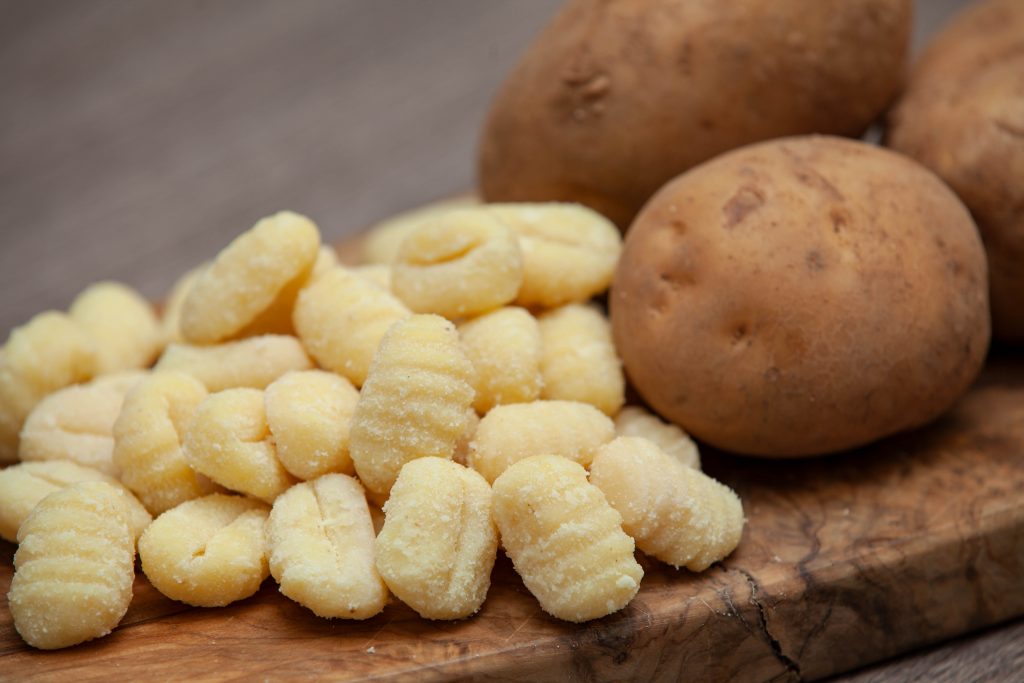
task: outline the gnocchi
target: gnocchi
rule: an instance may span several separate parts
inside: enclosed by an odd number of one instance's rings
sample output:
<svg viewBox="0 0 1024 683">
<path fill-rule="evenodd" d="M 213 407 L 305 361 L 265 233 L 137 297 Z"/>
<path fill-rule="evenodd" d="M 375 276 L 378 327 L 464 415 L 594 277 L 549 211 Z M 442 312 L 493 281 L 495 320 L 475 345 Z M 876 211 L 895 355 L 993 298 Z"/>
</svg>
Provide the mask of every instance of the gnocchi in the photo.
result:
<svg viewBox="0 0 1024 683">
<path fill-rule="evenodd" d="M 268 510 L 266 505 L 248 498 L 216 493 L 188 501 L 160 515 L 145 531 L 139 541 L 139 554 L 143 571 L 154 587 L 167 597 L 195 606 L 206 607 L 222 606 L 253 595 L 269 574 L 264 536 Z"/>
<path fill-rule="evenodd" d="M 540 368 L 542 353 L 539 327 L 535 318 L 527 310 L 517 307 L 506 307 L 463 323 L 459 328 L 460 336 L 467 355 L 474 366 L 477 376 L 475 410 L 483 415 L 496 405 L 534 401 L 539 399 L 543 382 Z"/>
<path fill-rule="evenodd" d="M 358 475 L 373 500 L 381 502 L 386 499 L 404 463 L 419 457 L 436 456 L 451 459 L 460 439 L 466 431 L 467 415 L 473 400 L 474 371 L 460 344 L 454 324 L 436 315 L 415 315 L 395 324 L 386 334 L 375 357 L 355 410 L 350 431 L 350 452 Z"/>
<path fill-rule="evenodd" d="M 206 478 L 196 473 L 188 463 L 181 447 L 184 433 L 198 406 L 208 396 L 205 387 L 197 380 L 183 373 L 169 371 L 155 373 L 138 384 L 126 397 L 122 408 L 113 426 L 113 461 L 125 485 L 134 492 L 150 512 L 159 514 L 186 501 L 212 492 L 214 487 Z"/>
<path fill-rule="evenodd" d="M 91 481 L 78 483 L 49 495 L 40 502 L 22 525 L 18 535 L 19 546 L 14 558 L 15 571 L 7 597 L 16 630 L 29 645 L 42 649 L 56 649 L 70 646 L 105 635 L 115 628 L 126 612 L 132 597 L 135 545 L 120 495 L 105 482 Z"/>
<path fill-rule="evenodd" d="M 290 371 L 312 369 L 312 363 L 301 344 L 295 337 L 284 335 L 264 335 L 211 346 L 195 346 L 179 344 L 170 344 L 153 369 L 160 371 L 180 371 L 195 377 L 211 392 L 240 387 L 263 389 L 276 379 Z"/>
<path fill-rule="evenodd" d="M 228 489 L 249 495 L 270 503 L 296 481 L 287 471 L 278 459 L 274 442 L 267 423 L 263 391 L 247 388 L 237 388 L 209 395 L 198 406 L 185 432 L 183 447 L 186 461 L 196 471 Z"/>
<path fill-rule="evenodd" d="M 69 308 L 69 317 L 91 335 L 96 344 L 98 358 L 97 373 L 102 374 L 148 367 L 162 350 L 164 338 L 158 319 L 151 305 L 131 288 L 117 282 L 102 282 L 91 285 L 78 295 Z"/>
<path fill-rule="evenodd" d="M 399 249 L 406 236 L 423 225 L 440 218 L 454 210 L 472 207 L 480 204 L 476 197 L 459 197 L 433 203 L 398 214 L 374 226 L 362 241 L 362 253 L 363 261 L 369 264 L 391 264 L 396 260 Z"/>
<path fill-rule="evenodd" d="M 308 218 L 292 212 L 284 211 L 259 220 L 249 231 L 239 236 L 218 255 L 212 264 L 198 275 L 182 306 L 180 324 L 184 339 L 195 344 L 211 344 L 239 336 L 267 333 L 287 333 L 291 310 L 299 288 L 311 273 L 319 252 L 320 238 L 317 226 Z"/>
<path fill-rule="evenodd" d="M 188 295 L 202 271 L 210 265 L 206 262 L 182 275 L 174 284 L 166 297 L 160 324 L 165 343 L 187 343 L 181 332 L 181 312 Z"/>
<path fill-rule="evenodd" d="M 264 394 L 267 424 L 275 440 L 277 456 L 286 470 L 299 479 L 309 480 L 331 472 L 353 473 L 354 469 L 348 449 L 349 427 L 360 394 L 346 379 L 333 373 L 317 370 L 288 373 L 269 385 Z"/>
<path fill-rule="evenodd" d="M 591 483 L 601 489 L 610 504 L 622 515 L 623 527 L 635 540 L 641 550 L 676 567 L 683 567 L 698 572 L 729 555 L 739 542 L 744 522 L 742 506 L 736 494 L 729 488 L 662 451 L 653 442 L 637 437 L 619 437 L 599 450 L 591 466 Z"/>
<path fill-rule="evenodd" d="M 490 486 L 479 474 L 447 459 L 426 457 L 411 461 L 403 467 L 384 506 L 385 523 L 376 541 L 376 563 L 382 577 L 392 592 L 421 616 L 430 619 L 457 619 L 467 617 L 478 611 L 486 598 L 498 543 L 497 531 L 492 516 L 492 494 Z"/>
<path fill-rule="evenodd" d="M 698 446 L 681 428 L 674 424 L 664 422 L 643 408 L 636 406 L 626 406 L 616 415 L 614 421 L 617 436 L 642 437 L 652 442 L 667 454 L 673 457 L 686 466 L 699 470 L 701 467 Z"/>
<path fill-rule="evenodd" d="M 544 384 L 542 398 L 580 401 L 592 404 L 608 415 L 615 415 L 624 404 L 625 382 L 621 362 L 615 350 L 610 324 L 606 317 L 593 305 L 571 304 L 545 313 L 538 318 L 542 347 L 541 370 Z"/>
<path fill-rule="evenodd" d="M 362 486 L 354 478 L 340 474 L 329 474 L 317 479 L 294 486 L 275 500 L 267 525 L 270 572 L 278 582 L 282 593 L 322 617 L 331 618 L 366 619 L 378 614 L 387 603 L 388 591 L 377 570 L 374 561 L 374 528 Z"/>
<path fill-rule="evenodd" d="M 392 272 L 392 290 L 413 312 L 438 314 L 451 318 L 475 315 L 495 309 L 513 300 L 518 292 L 523 278 L 522 256 L 515 234 L 487 213 L 479 210 L 463 210 L 450 213 L 411 232 L 401 244 Z"/>
<path fill-rule="evenodd" d="M 374 354 L 385 333 L 392 324 L 409 316 L 410 312 L 397 298 L 348 270 L 338 267 L 326 273 L 299 294 L 294 313 L 294 323 L 299 338 L 321 367 L 346 377 L 357 387 L 361 387 L 365 380 Z"/>
<path fill-rule="evenodd" d="M 621 529 L 622 518 L 607 501 L 599 489 L 588 482 L 583 466 L 564 458 L 552 455 L 536 455 L 513 464 L 493 483 L 494 515 L 505 550 L 528 589 L 538 600 L 544 611 L 563 620 L 581 622 L 605 616 L 625 607 L 639 590 L 643 570 L 634 558 L 634 541 Z"/>
<path fill-rule="evenodd" d="M 598 448 L 614 438 L 614 425 L 610 418 L 588 404 L 566 401 L 536 401 L 536 402 L 498 406 L 483 417 L 469 446 L 468 462 L 471 467 L 482 474 L 487 481 L 492 483 L 512 464 L 533 455 L 546 454 L 561 456 L 588 467 Z"/>
</svg>

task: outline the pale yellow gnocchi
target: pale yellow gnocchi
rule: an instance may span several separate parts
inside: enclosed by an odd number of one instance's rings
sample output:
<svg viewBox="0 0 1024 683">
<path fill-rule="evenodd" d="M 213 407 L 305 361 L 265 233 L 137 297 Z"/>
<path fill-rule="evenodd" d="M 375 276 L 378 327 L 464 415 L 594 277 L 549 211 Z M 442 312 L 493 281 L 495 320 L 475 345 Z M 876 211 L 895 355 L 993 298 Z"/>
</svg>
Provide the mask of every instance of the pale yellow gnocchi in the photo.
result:
<svg viewBox="0 0 1024 683">
<path fill-rule="evenodd" d="M 213 494 L 188 501 L 160 515 L 145 531 L 139 541 L 139 554 L 143 571 L 154 587 L 167 597 L 195 606 L 208 607 L 222 606 L 253 595 L 269 574 L 265 543 L 265 526 L 268 515 L 268 506 L 249 498 L 219 494 Z"/>
<path fill-rule="evenodd" d="M 469 447 L 468 464 L 491 483 L 512 464 L 528 457 L 541 454 L 558 455 L 588 467 L 599 447 L 615 438 L 614 425 L 610 418 L 589 404 L 567 401 L 537 401 L 529 403 L 515 404 L 496 407 L 481 419 Z"/>
<path fill-rule="evenodd" d="M 158 319 L 151 305 L 131 288 L 117 282 L 100 282 L 90 286 L 80 293 L 72 303 L 68 311 L 70 318 L 89 333 L 95 341 L 98 354 L 98 374 L 102 374 L 148 367 L 162 350 L 164 343 L 164 336 Z"/>
<path fill-rule="evenodd" d="M 439 314 L 449 318 L 477 315 L 497 308 L 515 299 L 523 280 L 522 254 L 513 232 L 487 213 L 479 210 L 463 210 L 449 213 L 433 222 L 423 225 L 407 235 L 400 248 L 392 270 L 391 286 L 394 294 L 414 312 Z"/>
<path fill-rule="evenodd" d="M 22 525 L 18 535 L 19 547 L 14 558 L 15 571 L 7 597 L 16 630 L 29 645 L 42 649 L 56 649 L 70 646 L 108 634 L 122 619 L 131 601 L 134 576 L 135 543 L 120 494 L 105 482 L 92 481 L 78 483 L 50 494 L 39 503 Z"/>
<path fill-rule="evenodd" d="M 391 277 L 392 269 L 390 265 L 382 264 L 367 264 L 351 268 L 351 272 L 369 282 L 377 286 L 385 291 L 391 292 Z"/>
<path fill-rule="evenodd" d="M 388 591 L 376 568 L 374 560 L 374 529 L 363 488 L 355 478 L 340 474 L 329 474 L 314 480 L 294 486 L 274 500 L 267 527 L 270 572 L 278 582 L 282 593 L 324 618 L 367 619 L 379 613 L 387 603 Z"/>
<path fill-rule="evenodd" d="M 184 455 L 182 444 L 184 433 L 198 406 L 207 397 L 207 391 L 199 381 L 184 373 L 168 371 L 155 373 L 138 383 L 125 398 L 123 406 L 113 426 L 113 461 L 124 484 L 133 491 L 152 513 L 159 514 L 188 500 L 211 493 L 214 488 L 210 481 L 193 470 Z"/>
<path fill-rule="evenodd" d="M 465 350 L 476 371 L 477 379 L 474 408 L 482 415 L 497 405 L 534 401 L 540 397 L 543 381 L 541 373 L 542 348 L 539 327 L 535 318 L 527 310 L 517 307 L 505 307 L 463 323 L 458 329 Z"/>
<path fill-rule="evenodd" d="M 180 344 L 170 344 L 153 369 L 160 371 L 180 371 L 195 377 L 211 392 L 240 387 L 263 389 L 279 377 L 290 371 L 311 369 L 313 365 L 302 345 L 295 337 L 284 335 L 265 335 L 209 346 L 195 346 Z"/>
<path fill-rule="evenodd" d="M 602 617 L 624 608 L 639 591 L 643 570 L 634 558 L 634 541 L 622 529 L 622 517 L 608 503 L 599 489 L 588 482 L 583 466 L 564 458 L 552 455 L 537 455 L 514 463 L 493 483 L 494 515 L 504 548 L 529 591 L 537 598 L 543 610 L 555 617 L 576 623 Z"/>
<path fill-rule="evenodd" d="M 148 510 L 118 480 L 99 471 L 67 460 L 49 460 L 38 462 L 25 462 L 0 470 L 0 538 L 12 542 L 16 541 L 19 527 L 28 517 L 34 507 L 44 498 L 50 494 L 80 482 L 93 481 L 105 482 L 119 493 L 127 510 L 129 525 L 132 531 L 133 539 L 137 539 L 152 520 Z"/>
<path fill-rule="evenodd" d="M 614 224 L 593 210 L 577 204 L 545 203 L 484 204 L 484 208 L 515 232 L 523 254 L 524 280 L 515 301 L 523 306 L 551 308 L 569 303 L 585 301 L 609 288 L 622 247 L 621 234 Z"/>
<path fill-rule="evenodd" d="M 209 266 L 209 263 L 204 263 L 181 276 L 173 285 L 165 299 L 161 319 L 161 328 L 165 343 L 187 343 L 181 332 L 181 312 L 188 295 L 203 269 Z"/>
<path fill-rule="evenodd" d="M 570 304 L 543 314 L 538 318 L 543 352 L 541 370 L 544 384 L 542 398 L 580 401 L 594 405 L 607 415 L 615 415 L 624 404 L 625 384 L 621 361 L 616 353 L 609 321 L 597 307 L 592 305 Z"/>
<path fill-rule="evenodd" d="M 186 430 L 183 446 L 186 461 L 197 472 L 230 490 L 249 495 L 269 503 L 296 482 L 277 457 L 275 444 L 267 422 L 263 392 L 255 389 L 239 388 L 211 394 L 199 404 Z"/>
<path fill-rule="evenodd" d="M 661 450 L 687 466 L 699 470 L 701 466 L 698 445 L 677 425 L 664 422 L 656 416 L 639 406 L 626 406 L 614 417 L 616 436 L 624 436 L 645 438 L 657 445 Z"/>
<path fill-rule="evenodd" d="M 385 333 L 392 324 L 409 316 L 411 312 L 394 296 L 348 270 L 338 267 L 324 274 L 299 294 L 294 313 L 295 330 L 305 347 L 321 367 L 346 377 L 357 387 L 361 387 L 365 380 L 373 357 Z"/>
<path fill-rule="evenodd" d="M 467 427 L 467 413 L 471 409 L 474 393 L 475 373 L 461 346 L 453 323 L 435 315 L 415 315 L 392 326 L 382 340 L 357 404 L 350 431 L 350 452 L 358 475 L 373 500 L 381 502 L 386 499 L 403 465 L 416 458 L 434 456 L 451 459 Z"/>
<path fill-rule="evenodd" d="M 0 463 L 8 463 L 17 461 L 19 434 L 25 420 L 34 407 L 47 395 L 61 388 L 91 379 L 99 371 L 99 353 L 93 337 L 64 313 L 49 311 L 37 315 L 24 325 L 14 329 L 0 353 Z"/>
<path fill-rule="evenodd" d="M 744 522 L 741 502 L 732 490 L 699 471 L 685 465 L 646 439 L 637 437 L 619 437 L 599 450 L 591 466 L 591 483 L 601 489 L 610 504 L 622 515 L 623 527 L 635 540 L 641 550 L 676 567 L 683 567 L 699 572 L 728 555 L 739 544 Z"/>
<path fill-rule="evenodd" d="M 455 210 L 477 206 L 479 202 L 478 198 L 468 196 L 438 201 L 400 213 L 373 226 L 362 241 L 362 257 L 367 264 L 391 264 L 396 260 L 399 249 L 406 236 L 423 225 L 434 221 Z"/>
<path fill-rule="evenodd" d="M 103 376 L 86 384 L 70 386 L 50 394 L 35 407 L 26 420 L 20 434 L 19 455 L 21 461 L 70 460 L 112 476 L 118 476 L 119 470 L 113 459 L 114 441 L 113 428 L 129 389 L 145 377 L 145 372 L 135 371 Z"/>
<path fill-rule="evenodd" d="M 211 265 L 200 273 L 186 297 L 181 312 L 181 332 L 186 340 L 195 344 L 210 344 L 240 336 L 289 332 L 291 311 L 298 290 L 309 276 L 318 257 L 320 242 L 319 230 L 310 219 L 292 212 L 284 211 L 262 219 L 221 251 Z"/>
<path fill-rule="evenodd" d="M 497 530 L 492 517 L 492 494 L 490 486 L 479 474 L 447 459 L 426 457 L 411 461 L 403 467 L 384 507 L 385 523 L 376 540 L 376 563 L 378 570 L 392 592 L 421 616 L 430 619 L 457 619 L 467 617 L 478 611 L 486 598 L 498 543 Z"/>
<path fill-rule="evenodd" d="M 309 480 L 331 472 L 353 473 L 354 469 L 348 447 L 350 423 L 360 394 L 349 381 L 336 374 L 319 370 L 287 373 L 267 387 L 264 397 L 267 423 L 275 441 L 277 457 L 287 471 L 299 479 Z"/>
</svg>

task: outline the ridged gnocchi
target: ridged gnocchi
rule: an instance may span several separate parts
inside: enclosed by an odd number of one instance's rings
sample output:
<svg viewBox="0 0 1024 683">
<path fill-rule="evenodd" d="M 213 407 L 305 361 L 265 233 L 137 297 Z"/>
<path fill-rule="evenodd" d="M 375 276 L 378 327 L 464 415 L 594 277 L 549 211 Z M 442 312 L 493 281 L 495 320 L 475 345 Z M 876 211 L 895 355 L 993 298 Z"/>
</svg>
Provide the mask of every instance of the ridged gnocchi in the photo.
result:
<svg viewBox="0 0 1024 683">
<path fill-rule="evenodd" d="M 478 210 L 463 210 L 449 213 L 412 231 L 401 244 L 393 268 L 391 282 L 392 291 L 414 312 L 439 314 L 449 318 L 455 318 L 480 314 L 497 308 L 513 300 L 518 292 L 523 279 L 522 257 L 517 240 L 512 231 L 486 212 Z"/>
<path fill-rule="evenodd" d="M 186 430 L 183 445 L 186 461 L 197 472 L 230 490 L 246 494 L 270 503 L 280 494 L 296 482 L 283 466 L 277 457 L 275 444 L 267 423 L 263 392 L 255 389 L 239 388 L 211 394 L 199 404 Z"/>
<path fill-rule="evenodd" d="M 170 371 L 155 373 L 140 382 L 125 398 L 123 406 L 113 426 L 113 461 L 125 485 L 132 490 L 152 513 L 159 514 L 188 500 L 213 492 L 213 484 L 191 468 L 183 452 L 182 443 L 185 431 L 199 405 L 208 395 L 204 386 L 191 376 L 179 372 Z"/>
<path fill-rule="evenodd" d="M 167 597 L 195 606 L 208 607 L 222 606 L 253 595 L 269 574 L 265 543 L 265 526 L 268 515 L 268 506 L 249 498 L 219 494 L 213 494 L 188 501 L 162 514 L 148 527 L 139 540 L 139 554 L 143 571 L 154 587 Z"/>
<path fill-rule="evenodd" d="M 536 401 L 530 403 L 514 404 L 496 407 L 481 419 L 469 447 L 468 464 L 483 475 L 488 482 L 492 482 L 513 463 L 534 455 L 545 454 L 561 456 L 588 467 L 598 448 L 615 437 L 614 425 L 610 418 L 589 404 L 566 401 Z"/>
<path fill-rule="evenodd" d="M 406 236 L 423 225 L 434 221 L 455 210 L 467 208 L 479 205 L 479 200 L 474 197 L 460 197 L 452 199 L 442 200 L 403 212 L 378 223 L 371 229 L 362 241 L 362 257 L 367 264 L 391 264 L 396 260 L 399 249 Z"/>
<path fill-rule="evenodd" d="M 108 634 L 122 619 L 131 601 L 134 572 L 135 543 L 120 494 L 105 482 L 91 481 L 75 484 L 49 495 L 40 502 L 22 525 L 18 535 L 19 546 L 14 558 L 14 573 L 8 598 L 15 629 L 29 645 L 42 649 L 56 649 L 70 646 Z"/>
<path fill-rule="evenodd" d="M 433 456 L 451 459 L 460 439 L 466 431 L 467 415 L 474 397 L 475 373 L 461 346 L 454 325 L 441 317 L 433 315 L 415 315 L 395 324 L 382 340 L 357 404 L 350 431 L 350 452 L 358 475 L 373 500 L 381 502 L 386 499 L 403 465 L 414 458 Z"/>
<path fill-rule="evenodd" d="M 289 333 L 292 306 L 299 288 L 310 275 L 318 255 L 320 236 L 316 225 L 306 217 L 292 212 L 283 211 L 259 221 L 248 231 L 233 240 L 197 278 L 186 297 L 181 312 L 180 324 L 183 337 L 192 344 L 210 344 L 241 336 L 272 333 Z"/>
<path fill-rule="evenodd" d="M 158 319 L 151 305 L 131 288 L 117 282 L 101 282 L 89 286 L 78 295 L 69 308 L 68 314 L 76 323 L 90 334 L 95 341 L 98 355 L 98 374 L 102 374 L 148 367 L 162 350 L 164 338 Z"/>
<path fill-rule="evenodd" d="M 133 539 L 137 539 L 152 520 L 148 511 L 120 481 L 97 470 L 66 460 L 49 460 L 38 462 L 25 462 L 0 470 L 0 538 L 12 542 L 16 541 L 19 528 L 39 502 L 50 494 L 80 482 L 93 481 L 105 482 L 119 493 L 127 511 L 129 525 L 132 531 Z"/>
<path fill-rule="evenodd" d="M 313 365 L 301 343 L 295 337 L 284 335 L 264 335 L 211 346 L 195 346 L 180 344 L 170 344 L 153 369 L 160 371 L 180 371 L 195 377 L 212 393 L 232 388 L 246 387 L 262 389 L 281 376 L 290 371 L 311 369 Z"/>
<path fill-rule="evenodd" d="M 610 504 L 622 515 L 623 527 L 634 539 L 641 550 L 676 567 L 685 567 L 698 572 L 729 555 L 739 542 L 744 524 L 743 511 L 739 499 L 731 489 L 663 452 L 653 443 L 640 437 L 619 437 L 599 450 L 591 466 L 591 483 L 601 489 Z"/>
<path fill-rule="evenodd" d="M 541 368 L 544 383 L 542 394 L 543 398 L 579 401 L 594 405 L 608 415 L 615 415 L 624 403 L 625 383 L 621 362 L 616 352 L 608 319 L 593 305 L 570 304 L 543 314 L 538 318 L 543 352 Z"/>
<path fill-rule="evenodd" d="M 621 529 L 622 517 L 608 503 L 599 489 L 588 482 L 586 472 L 582 466 L 565 458 L 551 455 L 537 455 L 514 463 L 493 483 L 494 515 L 504 548 L 529 591 L 537 598 L 543 610 L 558 618 L 574 622 L 581 622 L 605 616 L 625 607 L 639 590 L 643 570 L 634 558 L 634 541 Z"/>
<path fill-rule="evenodd" d="M 677 459 L 683 464 L 698 470 L 701 468 L 698 446 L 679 426 L 663 421 L 643 408 L 636 406 L 626 406 L 614 417 L 616 436 L 643 437 L 657 445 L 661 450 Z"/>
<path fill-rule="evenodd" d="M 460 337 L 467 355 L 473 364 L 477 374 L 476 395 L 474 407 L 478 413 L 485 414 L 496 405 L 534 401 L 539 398 L 543 384 L 540 366 L 542 355 L 541 341 L 538 322 L 527 310 L 516 307 L 505 307 L 466 322 L 459 326 Z"/>
<path fill-rule="evenodd" d="M 299 294 L 294 313 L 294 322 L 297 334 L 309 352 L 321 367 L 346 377 L 358 388 L 364 383 L 373 357 L 385 333 L 392 324 L 409 316 L 411 312 L 394 296 L 348 270 L 338 267 L 324 274 Z"/>
<path fill-rule="evenodd" d="M 293 486 L 275 500 L 267 525 L 270 572 L 278 582 L 282 593 L 324 618 L 367 619 L 379 613 L 387 603 L 388 591 L 376 568 L 374 560 L 374 528 L 362 486 L 354 478 L 340 474 L 329 474 L 314 480 Z"/>
<path fill-rule="evenodd" d="M 426 457 L 408 462 L 402 469 L 384 507 L 385 523 L 376 540 L 376 562 L 378 570 L 392 592 L 421 616 L 430 619 L 457 619 L 467 617 L 478 611 L 486 598 L 498 543 L 497 530 L 492 517 L 492 494 L 490 486 L 479 474 L 447 459 Z"/>
<path fill-rule="evenodd" d="M 353 473 L 354 469 L 348 448 L 349 430 L 359 393 L 346 379 L 333 373 L 317 370 L 287 373 L 268 386 L 264 394 L 267 423 L 275 441 L 277 456 L 286 470 L 299 479 L 309 480 L 331 472 Z"/>
</svg>

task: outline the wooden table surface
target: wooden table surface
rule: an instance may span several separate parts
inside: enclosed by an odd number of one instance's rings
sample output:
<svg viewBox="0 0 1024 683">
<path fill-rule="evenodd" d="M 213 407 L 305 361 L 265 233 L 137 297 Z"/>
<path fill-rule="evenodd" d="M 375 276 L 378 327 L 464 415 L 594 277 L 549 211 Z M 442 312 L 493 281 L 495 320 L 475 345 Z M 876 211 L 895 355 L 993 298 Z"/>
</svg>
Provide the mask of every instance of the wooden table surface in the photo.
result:
<svg viewBox="0 0 1024 683">
<path fill-rule="evenodd" d="M 0 305 L 0 333 L 46 308 L 66 308 L 73 296 L 92 281 L 109 278 L 129 283 L 154 299 L 162 296 L 178 274 L 207 258 L 261 216 L 284 207 L 312 215 L 332 243 L 390 213 L 472 187 L 476 136 L 488 101 L 517 56 L 560 3 L 553 0 L 479 3 L 472 0 L 369 0 L 342 2 L 303 0 L 82 0 L 0 0 Z M 835 679 L 844 682 L 893 681 L 1019 680 L 1024 673 L 1024 621 L 1018 621 Z M 915 37 L 918 44 L 963 2 L 956 0 L 920 0 Z"/>
</svg>

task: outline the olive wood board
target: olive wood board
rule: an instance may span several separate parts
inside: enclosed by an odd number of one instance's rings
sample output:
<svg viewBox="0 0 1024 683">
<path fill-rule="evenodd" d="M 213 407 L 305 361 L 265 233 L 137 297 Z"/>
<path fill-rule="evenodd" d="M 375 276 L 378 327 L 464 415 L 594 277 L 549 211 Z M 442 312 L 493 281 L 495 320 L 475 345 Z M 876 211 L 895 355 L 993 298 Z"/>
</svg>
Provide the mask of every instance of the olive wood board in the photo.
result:
<svg viewBox="0 0 1024 683">
<path fill-rule="evenodd" d="M 272 578 L 252 597 L 224 608 L 198 609 L 162 597 L 138 571 L 131 607 L 118 628 L 107 637 L 61 651 L 41 652 L 26 646 L 15 631 L 6 602 L 15 545 L 0 541 L 0 680 L 164 680 L 299 679 L 424 681 L 459 678 L 483 680 L 637 680 L 748 681 L 818 679 L 1024 614 L 1024 355 L 1005 352 L 993 356 L 975 386 L 948 414 L 930 426 L 848 453 L 807 460 L 784 461 L 743 458 L 703 449 L 704 470 L 738 490 L 748 520 L 739 548 L 728 558 L 700 575 L 673 569 L 638 553 L 645 575 L 639 594 L 623 611 L 586 624 L 570 624 L 547 616 L 526 590 L 507 559 L 499 552 L 487 601 L 475 617 L 455 622 L 428 622 L 395 600 L 378 616 L 362 622 L 321 619 L 280 594 Z"/>
</svg>

